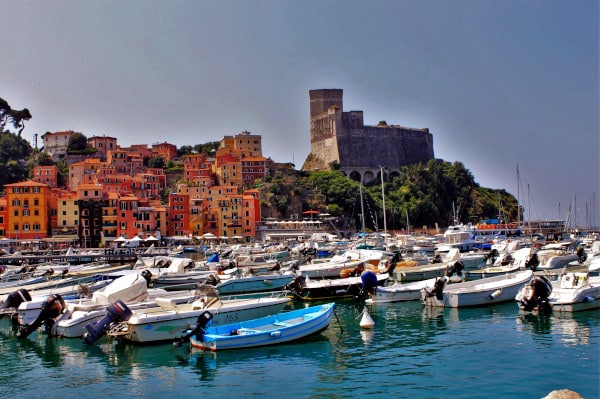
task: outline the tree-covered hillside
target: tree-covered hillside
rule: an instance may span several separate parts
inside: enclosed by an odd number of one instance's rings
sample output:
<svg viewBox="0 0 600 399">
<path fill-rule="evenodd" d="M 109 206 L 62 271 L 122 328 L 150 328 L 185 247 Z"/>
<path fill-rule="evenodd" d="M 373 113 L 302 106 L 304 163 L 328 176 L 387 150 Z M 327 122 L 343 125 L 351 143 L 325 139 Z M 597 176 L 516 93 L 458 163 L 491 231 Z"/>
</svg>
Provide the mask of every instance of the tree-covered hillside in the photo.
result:
<svg viewBox="0 0 600 399">
<path fill-rule="evenodd" d="M 506 221 L 517 221 L 517 201 L 512 195 L 504 190 L 497 190 L 481 187 L 476 183 L 472 174 L 459 162 L 451 163 L 438 160 L 433 160 L 425 164 L 418 164 L 402 168 L 400 174 L 388 174 L 384 172 L 383 196 L 380 176 L 362 187 L 363 199 L 361 204 L 360 197 L 361 190 L 360 183 L 347 178 L 341 171 L 319 172 L 278 172 L 263 181 L 258 181 L 256 187 L 260 189 L 264 215 L 283 218 L 299 215 L 308 210 L 315 210 L 345 219 L 349 228 L 362 229 L 362 215 L 364 210 L 366 228 L 370 230 L 383 230 L 384 226 L 383 203 L 385 199 L 385 227 L 390 230 L 406 230 L 407 220 L 411 228 L 427 226 L 446 226 L 454 222 L 455 214 L 459 222 L 468 223 L 476 223 L 483 219 L 496 219 L 500 215 Z"/>
</svg>

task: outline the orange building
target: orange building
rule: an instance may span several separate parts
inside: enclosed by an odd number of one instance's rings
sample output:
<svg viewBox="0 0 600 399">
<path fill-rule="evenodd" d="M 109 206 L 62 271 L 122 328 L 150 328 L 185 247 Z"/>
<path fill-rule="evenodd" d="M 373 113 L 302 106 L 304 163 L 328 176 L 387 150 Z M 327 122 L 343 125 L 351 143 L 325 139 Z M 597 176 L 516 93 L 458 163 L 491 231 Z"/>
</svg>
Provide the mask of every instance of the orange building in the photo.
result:
<svg viewBox="0 0 600 399">
<path fill-rule="evenodd" d="M 108 152 L 117 148 L 117 139 L 113 137 L 103 136 L 91 136 L 87 141 L 89 146 L 97 150 L 96 154 L 101 160 L 106 161 Z"/>
<path fill-rule="evenodd" d="M 152 152 L 154 157 L 162 157 L 165 163 L 177 157 L 177 148 L 175 145 L 165 142 L 161 143 L 156 143 L 152 144 Z"/>
<path fill-rule="evenodd" d="M 238 186 L 241 190 L 242 184 L 242 172 L 241 161 L 242 157 L 240 153 L 227 148 L 217 150 L 215 166 L 214 168 L 218 180 L 218 184 L 222 186 Z"/>
<path fill-rule="evenodd" d="M 244 187 L 248 187 L 255 183 L 255 179 L 264 179 L 267 174 L 267 159 L 263 157 L 249 157 L 241 159 L 241 173 Z"/>
<path fill-rule="evenodd" d="M 33 179 L 31 180 L 41 183 L 47 184 L 51 188 L 58 188 L 58 172 L 59 174 L 58 168 L 54 165 L 49 165 L 47 166 L 38 166 L 34 167 L 33 172 Z"/>
<path fill-rule="evenodd" d="M 69 167 L 68 190 L 77 190 L 80 184 L 94 184 L 96 181 L 96 172 L 107 165 L 98 158 L 90 158 L 76 163 L 72 163 Z"/>
<path fill-rule="evenodd" d="M 172 236 L 186 236 L 190 233 L 189 229 L 190 225 L 189 221 L 190 219 L 190 204 L 189 195 L 176 193 L 171 193 L 169 196 L 168 221 L 167 228 L 167 235 Z"/>
<path fill-rule="evenodd" d="M 118 218 L 118 222 L 117 237 L 123 236 L 124 237 L 130 239 L 138 235 L 139 232 L 137 224 L 137 219 L 138 197 L 133 195 L 125 195 L 120 197 L 119 201 Z"/>
<path fill-rule="evenodd" d="M 1 197 L 0 200 L 0 237 L 5 238 L 8 224 L 7 225 L 8 219 L 8 212 L 7 201 L 6 197 Z"/>
<path fill-rule="evenodd" d="M 253 189 L 244 191 L 242 201 L 242 234 L 245 240 L 253 240 L 257 234 L 257 227 L 261 220 L 261 213 L 259 193 L 258 190 Z"/>
<path fill-rule="evenodd" d="M 50 237 L 50 209 L 49 205 L 50 199 L 50 188 L 46 184 L 35 182 L 31 180 L 27 181 L 5 185 L 7 205 L 9 206 L 6 235 L 8 238 L 25 239 L 38 239 Z"/>
</svg>

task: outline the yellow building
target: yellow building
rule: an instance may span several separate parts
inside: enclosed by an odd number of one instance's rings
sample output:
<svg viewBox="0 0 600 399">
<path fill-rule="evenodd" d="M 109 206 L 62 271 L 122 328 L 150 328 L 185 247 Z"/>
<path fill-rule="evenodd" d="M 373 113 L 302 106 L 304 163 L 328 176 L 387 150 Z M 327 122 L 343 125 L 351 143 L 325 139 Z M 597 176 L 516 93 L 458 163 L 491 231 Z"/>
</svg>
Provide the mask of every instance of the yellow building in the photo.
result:
<svg viewBox="0 0 600 399">
<path fill-rule="evenodd" d="M 56 230 L 70 231 L 71 233 L 76 235 L 79 227 L 79 219 L 80 217 L 79 212 L 78 197 L 76 192 L 62 191 L 64 192 L 59 193 L 57 198 L 56 205 L 57 209 L 56 216 L 56 226 L 52 226 Z"/>
<path fill-rule="evenodd" d="M 47 238 L 50 234 L 50 189 L 48 185 L 29 180 L 27 181 L 5 185 L 8 210 L 8 216 L 6 236 L 9 238 L 24 239 L 36 239 Z"/>
</svg>

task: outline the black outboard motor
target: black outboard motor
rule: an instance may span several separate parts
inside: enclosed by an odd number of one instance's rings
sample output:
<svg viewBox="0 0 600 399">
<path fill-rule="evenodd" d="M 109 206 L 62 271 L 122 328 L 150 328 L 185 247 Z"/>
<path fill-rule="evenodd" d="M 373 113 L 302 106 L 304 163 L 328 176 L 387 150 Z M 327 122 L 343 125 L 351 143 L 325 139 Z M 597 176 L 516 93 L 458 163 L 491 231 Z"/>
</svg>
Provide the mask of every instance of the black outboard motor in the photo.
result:
<svg viewBox="0 0 600 399">
<path fill-rule="evenodd" d="M 402 260 L 402 256 L 400 252 L 395 252 L 386 271 L 390 277 L 392 276 L 395 269 L 398 263 Z"/>
<path fill-rule="evenodd" d="M 128 321 L 132 315 L 131 311 L 121 300 L 117 300 L 116 302 L 107 307 L 107 313 L 102 319 L 95 323 L 86 325 L 86 331 L 82 337 L 84 343 L 89 345 L 95 343 L 100 338 L 111 328 L 113 324 L 123 321 Z"/>
<path fill-rule="evenodd" d="M 458 261 L 453 264 L 447 269 L 446 274 L 447 277 L 452 277 L 455 272 L 457 276 L 462 277 L 462 270 L 463 272 L 465 266 L 464 265 L 461 261 Z"/>
<path fill-rule="evenodd" d="M 8 295 L 6 300 L 0 305 L 0 310 L 12 309 L 16 309 L 20 304 L 24 302 L 31 301 L 31 297 L 29 293 L 26 289 L 22 288 L 18 290 L 13 292 Z M 5 313 L 0 312 L 0 317 Z"/>
<path fill-rule="evenodd" d="M 31 301 L 31 297 L 29 293 L 26 289 L 22 288 L 9 294 L 4 302 L 0 306 L 0 318 L 1 318 L 7 315 L 10 315 L 13 326 L 15 326 L 18 324 L 17 315 L 17 309 L 21 303 Z"/>
<path fill-rule="evenodd" d="M 539 265 L 540 262 L 536 252 L 534 252 L 525 263 L 525 266 L 533 271 L 535 271 Z"/>
<path fill-rule="evenodd" d="M 44 302 L 41 307 L 40 313 L 36 319 L 29 325 L 20 325 L 16 334 L 16 338 L 26 338 L 34 331 L 43 324 L 45 325 L 46 332 L 50 332 L 56 318 L 63 313 L 66 307 L 64 300 L 59 294 L 51 294 Z"/>
<path fill-rule="evenodd" d="M 378 281 L 377 276 L 374 272 L 368 270 L 363 273 L 361 277 L 362 286 L 360 292 L 360 296 L 361 298 L 368 294 L 374 294 L 378 285 Z"/>
<path fill-rule="evenodd" d="M 519 301 L 523 307 L 523 310 L 527 311 L 531 311 L 537 307 L 539 311 L 545 314 L 551 314 L 552 310 L 551 306 L 548 301 L 548 299 L 552 291 L 552 284 L 545 276 L 535 276 L 533 280 L 530 283 L 530 294 Z"/>
<path fill-rule="evenodd" d="M 176 338 L 173 342 L 173 346 L 181 346 L 183 342 L 187 341 L 191 336 L 201 334 L 205 332 L 206 328 L 210 325 L 213 318 L 213 314 L 209 311 L 205 311 L 198 316 L 197 320 L 196 325 L 193 329 L 186 331 L 185 335 L 179 338 Z"/>
<path fill-rule="evenodd" d="M 580 246 L 578 246 L 576 252 L 576 253 L 578 257 L 578 261 L 581 265 L 587 259 L 587 255 L 585 252 L 584 248 Z"/>
<path fill-rule="evenodd" d="M 149 269 L 144 269 L 140 274 L 146 281 L 148 289 L 149 288 L 153 287 L 152 274 Z"/>
<path fill-rule="evenodd" d="M 443 290 L 449 278 L 445 277 L 441 277 L 436 279 L 433 289 L 431 291 L 427 291 L 426 297 L 430 297 L 434 296 L 439 300 L 443 300 Z"/>
<path fill-rule="evenodd" d="M 489 264 L 494 264 L 496 260 L 499 255 L 497 249 L 493 248 L 484 258 L 485 261 L 490 261 Z"/>
<path fill-rule="evenodd" d="M 295 296 L 301 297 L 303 291 L 306 286 L 306 280 L 304 276 L 300 275 L 295 277 L 294 277 L 289 284 L 284 287 L 285 290 L 288 290 Z"/>
</svg>

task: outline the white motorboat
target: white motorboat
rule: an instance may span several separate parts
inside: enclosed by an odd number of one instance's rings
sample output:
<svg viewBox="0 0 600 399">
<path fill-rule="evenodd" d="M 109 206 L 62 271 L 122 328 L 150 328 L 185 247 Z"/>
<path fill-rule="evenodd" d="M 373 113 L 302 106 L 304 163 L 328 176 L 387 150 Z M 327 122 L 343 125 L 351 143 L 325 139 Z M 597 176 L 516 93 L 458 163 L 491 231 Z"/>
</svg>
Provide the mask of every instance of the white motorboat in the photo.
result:
<svg viewBox="0 0 600 399">
<path fill-rule="evenodd" d="M 513 300 L 519 289 L 533 279 L 533 272 L 530 270 L 520 271 L 520 272 L 497 276 L 484 278 L 476 280 L 447 285 L 445 277 L 439 279 L 431 290 L 426 289 L 422 290 L 421 297 L 422 303 L 427 306 L 454 307 L 480 306 Z"/>
<path fill-rule="evenodd" d="M 371 304 L 374 303 L 383 303 L 419 300 L 423 289 L 432 289 L 438 279 L 437 277 L 424 280 L 415 281 L 406 283 L 401 283 L 397 282 L 391 285 L 385 286 L 379 286 L 366 302 Z M 448 276 L 448 283 L 455 283 L 464 281 L 464 275 L 456 275 L 452 276 Z"/>
<path fill-rule="evenodd" d="M 220 295 L 226 295 L 245 293 L 257 293 L 261 292 L 281 290 L 292 281 L 296 274 L 290 271 L 283 272 L 274 272 L 262 274 L 253 274 L 246 271 L 238 275 L 238 273 L 224 274 L 217 275 L 218 280 L 215 286 Z"/>
<path fill-rule="evenodd" d="M 319 300 L 335 298 L 351 297 L 360 298 L 365 297 L 379 286 L 383 285 L 389 277 L 389 273 L 375 273 L 371 271 L 366 271 L 360 275 L 342 278 L 322 279 L 312 279 L 302 276 L 297 276 L 288 286 L 291 293 L 295 298 L 303 300 Z"/>
<path fill-rule="evenodd" d="M 525 286 L 516 294 L 515 299 L 519 304 L 520 309 L 526 311 L 535 311 L 547 313 L 567 313 L 600 308 L 600 277 L 590 277 L 587 272 L 567 272 L 554 281 L 550 281 L 540 276 L 535 279 L 545 279 L 545 284 L 538 285 L 536 282 Z"/>
<path fill-rule="evenodd" d="M 296 272 L 301 275 L 310 278 L 338 278 L 344 269 L 352 270 L 357 268 L 357 267 L 365 262 L 364 260 L 337 259 L 335 260 L 303 264 L 298 266 Z"/>
<path fill-rule="evenodd" d="M 166 298 L 156 298 L 156 303 L 160 306 L 144 309 L 131 309 L 131 315 L 127 321 L 123 320 L 108 331 L 107 335 L 125 342 L 142 344 L 173 341 L 182 336 L 196 321 L 201 314 L 208 309 L 213 316 L 213 326 L 262 317 L 280 312 L 289 303 L 289 298 L 280 296 L 258 297 L 252 297 L 237 299 L 223 299 L 216 294 L 213 287 L 206 287 L 213 289 L 200 298 L 191 303 L 177 304 L 174 300 Z"/>
<path fill-rule="evenodd" d="M 132 308 L 140 308 L 157 306 L 154 300 L 157 296 L 170 297 L 181 303 L 193 300 L 194 296 L 194 291 L 185 292 L 181 291 L 175 292 L 168 292 L 162 289 L 147 289 L 148 279 L 139 273 L 130 273 L 113 281 L 103 288 L 95 291 L 90 298 L 67 300 L 55 293 L 49 296 L 36 296 L 29 301 L 23 302 L 18 306 L 18 321 L 24 336 L 26 331 L 31 330 L 30 326 L 45 324 L 49 326 L 46 331 L 49 335 L 65 337 L 80 337 L 85 331 L 85 326 L 102 318 L 106 313 L 106 307 L 117 301 L 122 301 Z M 41 311 L 49 305 L 50 300 L 54 299 L 58 314 L 51 317 L 52 321 L 48 323 L 43 319 L 48 316 Z"/>
</svg>

